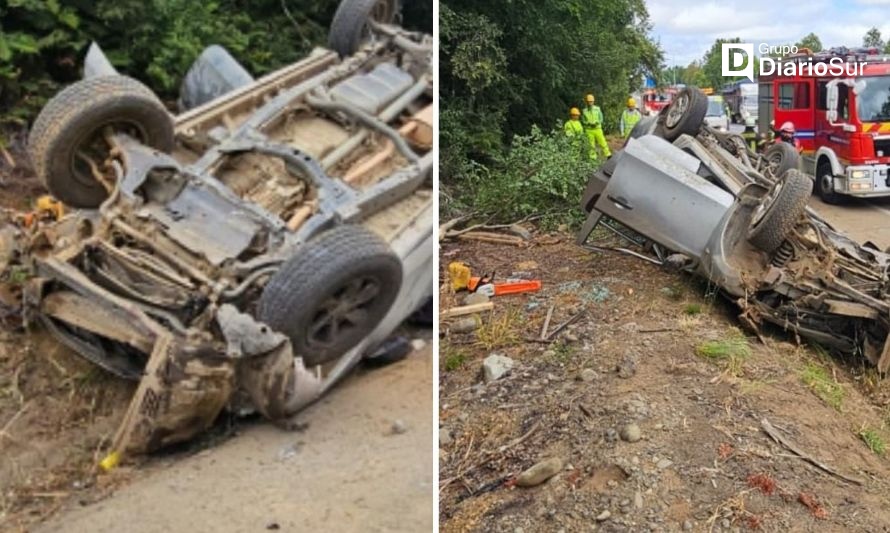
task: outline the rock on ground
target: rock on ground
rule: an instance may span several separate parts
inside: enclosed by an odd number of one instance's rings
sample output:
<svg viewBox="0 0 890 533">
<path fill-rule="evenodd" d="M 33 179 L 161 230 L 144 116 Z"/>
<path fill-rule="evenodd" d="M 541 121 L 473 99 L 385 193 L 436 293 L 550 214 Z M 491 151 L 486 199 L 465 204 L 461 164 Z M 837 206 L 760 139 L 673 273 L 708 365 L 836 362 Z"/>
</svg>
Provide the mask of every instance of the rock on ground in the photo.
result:
<svg viewBox="0 0 890 533">
<path fill-rule="evenodd" d="M 499 379 L 509 372 L 516 364 L 514 360 L 508 357 L 498 354 L 492 354 L 484 359 L 482 367 L 484 380 L 487 384 L 488 383 Z"/>
<path fill-rule="evenodd" d="M 563 461 L 557 457 L 545 459 L 524 471 L 517 477 L 516 485 L 522 487 L 530 487 L 539 485 L 555 475 L 563 469 Z"/>
</svg>

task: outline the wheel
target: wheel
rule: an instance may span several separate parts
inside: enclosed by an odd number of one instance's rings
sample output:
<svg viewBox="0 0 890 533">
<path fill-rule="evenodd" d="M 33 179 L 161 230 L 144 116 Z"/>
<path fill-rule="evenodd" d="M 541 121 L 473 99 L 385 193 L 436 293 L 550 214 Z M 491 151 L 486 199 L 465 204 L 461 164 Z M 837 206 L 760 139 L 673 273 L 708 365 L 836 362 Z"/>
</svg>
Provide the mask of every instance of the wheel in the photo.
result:
<svg viewBox="0 0 890 533">
<path fill-rule="evenodd" d="M 337 9 L 330 27 L 328 42 L 330 48 L 337 52 L 343 58 L 356 52 L 362 43 L 370 37 L 370 30 L 367 24 L 370 19 L 382 23 L 390 23 L 394 22 L 399 11 L 399 0 L 342 0 Z"/>
<path fill-rule="evenodd" d="M 767 164 L 764 173 L 768 178 L 775 179 L 785 174 L 788 170 L 795 169 L 799 169 L 800 160 L 800 156 L 797 150 L 790 144 L 782 142 L 774 144 L 767 149 L 764 154 L 764 158 Z"/>
<path fill-rule="evenodd" d="M 784 241 L 804 212 L 812 189 L 812 182 L 808 176 L 795 169 L 790 169 L 777 180 L 764 197 L 754 213 L 748 233 L 748 240 L 756 247 L 768 253 L 775 251 Z"/>
<path fill-rule="evenodd" d="M 843 197 L 835 192 L 833 182 L 833 172 L 830 164 L 822 163 L 817 169 L 815 184 L 815 190 L 822 201 L 828 204 L 835 205 L 842 203 Z"/>
<path fill-rule="evenodd" d="M 684 134 L 693 135 L 697 134 L 707 112 L 707 96 L 697 88 L 689 87 L 682 90 L 667 107 L 662 126 L 663 130 L 662 134 L 665 139 L 672 142 Z"/>
<path fill-rule="evenodd" d="M 290 338 L 296 355 L 303 357 L 308 367 L 336 360 L 374 330 L 386 314 L 397 297 L 402 281 L 402 265 L 400 260 L 380 238 L 361 226 L 344 225 L 325 232 L 298 249 L 269 280 L 260 297 L 257 310 L 258 318 Z"/>
<path fill-rule="evenodd" d="M 127 133 L 146 145 L 165 152 L 172 151 L 174 144 L 173 119 L 153 92 L 135 79 L 118 75 L 88 78 L 67 87 L 51 99 L 43 108 L 32 126 L 28 141 L 30 154 L 36 173 L 50 193 L 64 203 L 76 208 L 96 208 L 107 198 L 108 191 L 95 177 L 93 167 L 98 171 L 107 158 L 110 147 L 105 139 L 105 134 L 110 131 Z"/>
</svg>

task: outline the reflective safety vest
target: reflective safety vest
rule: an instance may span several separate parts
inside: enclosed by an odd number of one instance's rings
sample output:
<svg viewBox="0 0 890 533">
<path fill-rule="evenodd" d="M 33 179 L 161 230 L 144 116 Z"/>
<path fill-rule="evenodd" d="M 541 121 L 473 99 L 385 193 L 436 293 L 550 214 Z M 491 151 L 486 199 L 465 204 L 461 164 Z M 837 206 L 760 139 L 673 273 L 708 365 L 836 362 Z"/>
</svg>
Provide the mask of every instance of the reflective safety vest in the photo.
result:
<svg viewBox="0 0 890 533">
<path fill-rule="evenodd" d="M 582 125 L 580 121 L 575 119 L 571 119 L 566 121 L 564 127 L 565 132 L 568 137 L 574 137 L 578 135 L 582 135 L 584 130 Z"/>
<path fill-rule="evenodd" d="M 747 129 L 741 133 L 742 137 L 751 150 L 755 152 L 757 151 L 757 135 L 756 131 Z"/>
<path fill-rule="evenodd" d="M 596 129 L 601 127 L 603 122 L 603 114 L 599 106 L 594 105 L 586 107 L 582 110 L 582 114 L 581 119 L 585 128 L 590 129 Z"/>
<path fill-rule="evenodd" d="M 624 138 L 629 137 L 630 133 L 634 127 L 642 118 L 640 111 L 635 108 L 633 109 L 625 109 L 621 116 L 619 128 Z"/>
</svg>

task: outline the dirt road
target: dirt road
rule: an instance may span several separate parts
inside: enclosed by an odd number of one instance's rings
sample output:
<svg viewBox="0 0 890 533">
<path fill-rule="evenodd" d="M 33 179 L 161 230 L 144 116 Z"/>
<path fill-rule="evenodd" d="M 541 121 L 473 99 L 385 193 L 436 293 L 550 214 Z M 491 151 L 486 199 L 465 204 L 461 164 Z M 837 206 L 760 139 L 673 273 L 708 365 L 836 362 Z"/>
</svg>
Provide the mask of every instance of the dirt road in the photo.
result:
<svg viewBox="0 0 890 533">
<path fill-rule="evenodd" d="M 890 246 L 890 198 L 863 200 L 851 198 L 847 199 L 840 205 L 829 205 L 821 201 L 817 196 L 813 196 L 810 205 L 837 228 L 859 242 L 871 241 L 884 251 Z"/>
<path fill-rule="evenodd" d="M 132 482 L 109 498 L 83 508 L 73 501 L 62 512 L 33 530 L 41 532 L 114 532 L 123 530 L 140 533 L 180 531 L 204 532 L 219 531 L 431 531 L 433 518 L 432 483 L 432 351 L 430 345 L 393 366 L 356 373 L 336 390 L 297 419 L 307 427 L 299 432 L 285 431 L 259 421 L 231 440 L 191 456 L 154 461 Z"/>
<path fill-rule="evenodd" d="M 764 340 L 739 329 L 738 310 L 701 282 L 620 254 L 586 252 L 573 245 L 570 234 L 537 236 L 533 245 L 523 248 L 484 243 L 456 242 L 443 246 L 443 263 L 462 259 L 478 272 L 527 272 L 543 281 L 544 289 L 534 294 L 494 298 L 495 310 L 480 320 L 473 333 L 445 323 L 440 348 L 440 409 L 441 527 L 443 532 L 548 531 L 816 531 L 886 531 L 890 520 L 888 443 L 890 439 L 890 384 L 856 359 L 845 360 L 804 344 L 777 328 L 763 328 Z M 768 420 L 793 445 L 840 474 L 835 476 L 811 465 L 768 436 L 761 421 Z M 580 317 L 548 344 L 524 340 L 539 333 L 552 307 L 550 329 L 580 312 Z M 485 360 L 496 354 L 509 360 L 510 371 L 487 382 L 479 377 Z M 442 292 L 443 309 L 459 303 L 459 295 Z"/>
</svg>

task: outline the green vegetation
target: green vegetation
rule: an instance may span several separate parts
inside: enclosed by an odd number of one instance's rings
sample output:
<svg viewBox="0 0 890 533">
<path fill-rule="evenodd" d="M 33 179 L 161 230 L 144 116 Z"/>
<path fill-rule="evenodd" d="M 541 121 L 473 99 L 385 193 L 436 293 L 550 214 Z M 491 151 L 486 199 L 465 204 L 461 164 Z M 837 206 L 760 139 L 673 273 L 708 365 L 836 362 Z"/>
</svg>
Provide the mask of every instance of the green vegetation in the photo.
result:
<svg viewBox="0 0 890 533">
<path fill-rule="evenodd" d="M 5 129 L 24 126 L 32 119 L 48 97 L 62 85 L 80 79 L 82 61 L 90 41 L 98 42 L 118 70 L 142 80 L 166 100 L 174 100 L 181 77 L 203 48 L 211 44 L 223 44 L 253 75 L 261 75 L 305 56 L 314 47 L 326 43 L 327 28 L 338 5 L 338 0 L 220 0 L 205 2 L 186 0 L 100 0 L 94 2 L 76 0 L 8 0 L 0 4 L 0 144 Z M 410 2 L 405 12 L 406 25 L 432 31 L 432 9 L 426 2 Z"/>
<path fill-rule="evenodd" d="M 698 356 L 716 363 L 719 362 L 724 364 L 726 372 L 733 376 L 741 376 L 745 360 L 750 356 L 751 350 L 747 340 L 741 332 L 737 330 L 732 330 L 727 338 L 705 342 L 696 347 L 696 353 Z"/>
<path fill-rule="evenodd" d="M 440 96 L 441 176 L 445 211 L 467 211 L 467 207 L 501 221 L 515 220 L 531 212 L 551 212 L 551 219 L 570 221 L 577 217 L 577 201 L 593 166 L 565 141 L 562 126 L 570 106 L 580 107 L 585 94 L 593 92 L 604 113 L 606 132 L 614 131 L 628 95 L 641 84 L 644 74 L 657 74 L 663 54 L 648 36 L 650 26 L 644 0 L 607 0 L 592 2 L 577 0 L 518 0 L 510 3 L 445 0 L 440 3 Z"/>
<path fill-rule="evenodd" d="M 886 444 L 877 430 L 863 426 L 859 432 L 859 436 L 872 452 L 880 456 L 884 456 L 886 449 Z"/>
<path fill-rule="evenodd" d="M 446 371 L 453 371 L 458 369 L 463 366 L 467 358 L 465 352 L 451 347 L 448 347 L 443 350 L 444 359 L 444 367 Z"/>
<path fill-rule="evenodd" d="M 837 411 L 841 411 L 846 392 L 843 386 L 834 379 L 823 366 L 813 361 L 808 361 L 801 372 L 801 378 L 804 383 L 811 388 L 818 397 Z"/>
<path fill-rule="evenodd" d="M 750 354 L 750 347 L 745 337 L 739 331 L 733 331 L 728 338 L 718 340 L 708 341 L 701 344 L 696 348 L 697 355 L 706 359 L 715 360 L 720 360 L 735 357 L 748 357 Z"/>
<path fill-rule="evenodd" d="M 684 314 L 692 316 L 698 315 L 702 313 L 702 305 L 698 303 L 690 303 L 685 306 L 683 310 Z"/>
<path fill-rule="evenodd" d="M 554 344 L 552 347 L 554 354 L 552 358 L 557 364 L 566 364 L 573 356 L 575 352 L 575 348 L 569 343 L 561 341 Z"/>
</svg>

